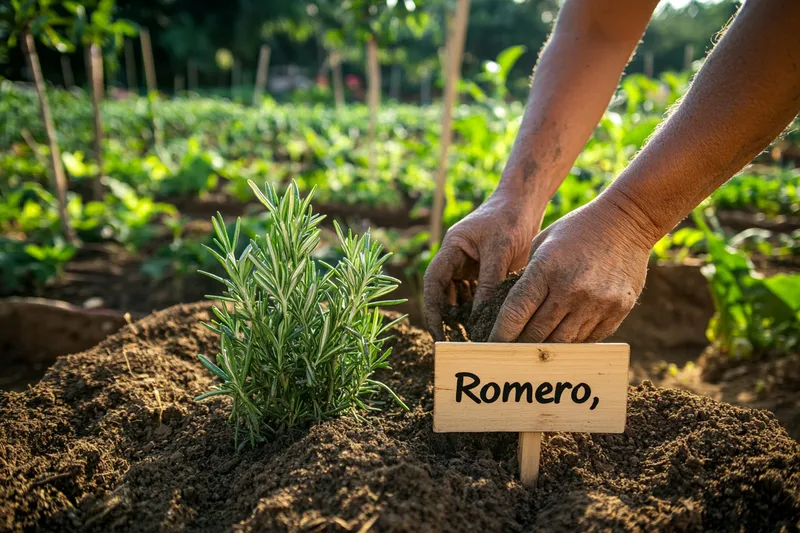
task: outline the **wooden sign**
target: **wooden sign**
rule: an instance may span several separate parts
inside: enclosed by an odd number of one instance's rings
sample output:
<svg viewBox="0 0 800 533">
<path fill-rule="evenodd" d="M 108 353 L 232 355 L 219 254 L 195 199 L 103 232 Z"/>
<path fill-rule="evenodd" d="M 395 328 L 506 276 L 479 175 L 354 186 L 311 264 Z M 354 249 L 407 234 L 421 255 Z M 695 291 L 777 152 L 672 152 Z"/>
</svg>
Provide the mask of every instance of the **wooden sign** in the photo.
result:
<svg viewBox="0 0 800 533">
<path fill-rule="evenodd" d="M 520 467 L 523 484 L 535 484 L 538 468 L 541 432 L 552 431 L 618 433 L 624 432 L 627 402 L 629 351 L 628 344 L 533 344 L 511 343 L 456 343 L 438 342 L 435 347 L 434 432 L 520 432 Z"/>
</svg>

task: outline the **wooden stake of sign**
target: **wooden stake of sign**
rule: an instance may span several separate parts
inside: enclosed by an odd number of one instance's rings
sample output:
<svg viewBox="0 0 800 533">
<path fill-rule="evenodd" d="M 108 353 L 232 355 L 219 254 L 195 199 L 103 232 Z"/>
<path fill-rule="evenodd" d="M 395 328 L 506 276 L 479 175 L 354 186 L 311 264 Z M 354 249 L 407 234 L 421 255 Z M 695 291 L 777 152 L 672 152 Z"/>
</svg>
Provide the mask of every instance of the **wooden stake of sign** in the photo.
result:
<svg viewBox="0 0 800 533">
<path fill-rule="evenodd" d="M 452 111 L 457 95 L 457 88 L 460 77 L 462 59 L 465 42 L 470 0 L 459 0 L 447 42 L 445 58 L 446 72 L 445 89 L 443 97 L 442 120 L 442 134 L 439 165 L 437 169 L 433 211 L 431 215 L 431 248 L 441 244 L 443 210 L 444 206 L 444 192 L 447 168 L 447 156 L 451 142 L 452 130 Z"/>
<path fill-rule="evenodd" d="M 624 431 L 627 402 L 629 351 L 628 344 L 533 344 L 511 343 L 439 343 L 435 346 L 434 432 L 520 432 L 518 456 L 522 483 L 534 487 L 538 476 L 542 432 L 554 431 L 620 433 Z"/>
</svg>

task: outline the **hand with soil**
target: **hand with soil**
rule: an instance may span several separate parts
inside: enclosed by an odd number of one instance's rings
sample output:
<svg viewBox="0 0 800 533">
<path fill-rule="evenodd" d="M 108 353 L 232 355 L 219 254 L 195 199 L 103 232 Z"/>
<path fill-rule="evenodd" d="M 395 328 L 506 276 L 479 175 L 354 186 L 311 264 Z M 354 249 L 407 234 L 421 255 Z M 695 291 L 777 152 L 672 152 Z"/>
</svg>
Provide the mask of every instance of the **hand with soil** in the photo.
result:
<svg viewBox="0 0 800 533">
<path fill-rule="evenodd" d="M 532 242 L 530 262 L 508 295 L 498 315 L 489 342 L 551 342 L 556 343 L 597 342 L 611 335 L 633 307 L 644 285 L 651 243 L 644 238 L 639 221 L 609 195 L 605 195 L 559 220 L 537 236 Z"/>
<path fill-rule="evenodd" d="M 539 228 L 544 207 L 539 212 L 533 211 L 516 195 L 498 190 L 475 211 L 447 231 L 441 248 L 427 269 L 424 279 L 424 315 L 427 325 L 436 340 L 444 340 L 441 311 L 447 303 L 454 304 L 456 290 L 465 288 L 471 293 L 473 281 L 477 279 L 477 287 L 473 296 L 473 310 L 489 297 L 495 285 L 505 279 L 508 273 L 523 268 L 528 257 L 531 241 Z"/>
</svg>

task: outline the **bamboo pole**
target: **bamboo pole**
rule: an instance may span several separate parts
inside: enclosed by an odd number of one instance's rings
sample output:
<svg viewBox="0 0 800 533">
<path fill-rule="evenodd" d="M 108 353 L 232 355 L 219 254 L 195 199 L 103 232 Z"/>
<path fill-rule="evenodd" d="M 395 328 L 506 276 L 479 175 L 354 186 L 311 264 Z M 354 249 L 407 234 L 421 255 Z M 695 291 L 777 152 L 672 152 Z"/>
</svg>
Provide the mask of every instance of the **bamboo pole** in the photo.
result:
<svg viewBox="0 0 800 533">
<path fill-rule="evenodd" d="M 442 135 L 439 165 L 437 169 L 433 211 L 431 215 L 431 247 L 440 245 L 442 236 L 442 222 L 444 203 L 444 193 L 447 168 L 447 158 L 452 136 L 452 110 L 456 97 L 456 91 L 459 80 L 469 12 L 469 0 L 459 0 L 456 9 L 454 19 L 450 26 L 451 30 L 448 38 L 446 55 L 447 73 L 443 98 L 442 119 Z"/>
<path fill-rule="evenodd" d="M 337 109 L 342 109 L 345 104 L 345 100 L 343 79 L 341 61 L 341 53 L 335 50 L 330 52 L 330 57 L 333 91 L 335 104 Z"/>
<path fill-rule="evenodd" d="M 67 180 L 57 140 L 57 136 L 46 94 L 46 88 L 34 42 L 33 36 L 26 30 L 24 37 L 28 65 L 35 84 L 40 105 L 40 112 L 49 144 L 52 168 L 52 183 L 57 201 L 57 208 L 63 232 L 68 243 L 77 244 L 78 240 L 70 221 L 66 208 Z"/>
<path fill-rule="evenodd" d="M 69 56 L 62 54 L 60 58 L 61 65 L 63 78 L 65 86 L 68 89 L 75 86 L 73 73 Z"/>
<path fill-rule="evenodd" d="M 93 195 L 95 200 L 99 201 L 103 195 L 103 187 L 101 179 L 104 175 L 104 162 L 102 145 L 103 143 L 103 132 L 101 116 L 100 103 L 104 97 L 103 64 L 103 59 L 100 47 L 96 44 L 91 44 L 89 50 L 90 81 L 92 100 L 95 158 L 98 169 L 98 175 L 93 184 Z"/>
<path fill-rule="evenodd" d="M 367 43 L 367 70 L 369 75 L 368 80 L 368 92 L 367 96 L 369 109 L 369 176 L 372 180 L 375 176 L 377 160 L 376 129 L 377 129 L 377 116 L 380 103 L 380 87 L 381 85 L 377 43 L 374 37 L 370 37 Z"/>
<path fill-rule="evenodd" d="M 268 71 L 271 52 L 271 48 L 266 44 L 262 44 L 259 54 L 258 64 L 253 96 L 253 105 L 257 107 L 260 106 L 262 95 L 265 90 L 268 77 Z"/>
<path fill-rule="evenodd" d="M 124 39 L 124 50 L 125 66 L 127 85 L 129 91 L 136 91 L 138 94 L 138 85 L 136 71 L 135 53 L 133 43 L 130 39 Z"/>
<path fill-rule="evenodd" d="M 141 47 L 145 69 L 146 81 L 148 93 L 158 92 L 156 74 L 149 31 L 144 27 L 140 32 Z"/>
</svg>

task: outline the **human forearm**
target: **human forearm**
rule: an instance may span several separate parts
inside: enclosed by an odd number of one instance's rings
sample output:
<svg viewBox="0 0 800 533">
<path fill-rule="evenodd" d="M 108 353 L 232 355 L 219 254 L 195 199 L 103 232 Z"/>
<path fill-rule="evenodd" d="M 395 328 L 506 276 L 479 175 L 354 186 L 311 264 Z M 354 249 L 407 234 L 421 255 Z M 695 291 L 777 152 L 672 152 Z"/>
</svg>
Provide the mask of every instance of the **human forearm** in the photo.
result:
<svg viewBox="0 0 800 533">
<path fill-rule="evenodd" d="M 569 171 L 602 116 L 619 81 L 620 76 L 643 32 L 657 1 L 630 1 L 567 0 L 561 9 L 555 29 L 538 62 L 525 115 L 498 189 L 533 201 L 541 211 Z"/>
<path fill-rule="evenodd" d="M 795 0 L 760 0 L 745 3 L 736 19 L 706 62 L 680 106 L 611 187 L 598 200 L 612 204 L 627 214 L 630 223 L 649 247 L 672 228 L 706 197 L 745 165 L 777 136 L 800 110 L 800 4 Z"/>
</svg>

